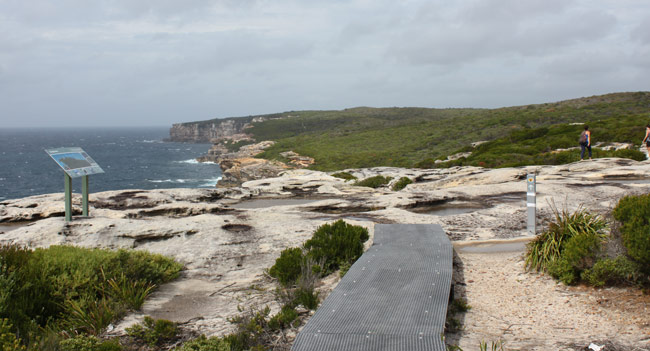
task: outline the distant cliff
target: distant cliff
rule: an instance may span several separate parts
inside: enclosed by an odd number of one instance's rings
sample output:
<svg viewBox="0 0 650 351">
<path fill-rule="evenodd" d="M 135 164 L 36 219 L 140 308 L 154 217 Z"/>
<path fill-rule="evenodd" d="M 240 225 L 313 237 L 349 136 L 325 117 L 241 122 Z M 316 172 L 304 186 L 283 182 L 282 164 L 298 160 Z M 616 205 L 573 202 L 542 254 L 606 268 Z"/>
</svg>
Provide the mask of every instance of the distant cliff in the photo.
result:
<svg viewBox="0 0 650 351">
<path fill-rule="evenodd" d="M 217 143 L 220 141 L 228 139 L 233 140 L 251 139 L 251 135 L 246 133 L 246 129 L 252 127 L 252 123 L 261 122 L 273 119 L 284 118 L 284 114 L 271 114 L 269 115 L 243 117 L 236 117 L 221 119 L 215 119 L 204 121 L 173 124 L 170 130 L 170 137 L 165 141 L 182 142 L 205 143 Z"/>
</svg>

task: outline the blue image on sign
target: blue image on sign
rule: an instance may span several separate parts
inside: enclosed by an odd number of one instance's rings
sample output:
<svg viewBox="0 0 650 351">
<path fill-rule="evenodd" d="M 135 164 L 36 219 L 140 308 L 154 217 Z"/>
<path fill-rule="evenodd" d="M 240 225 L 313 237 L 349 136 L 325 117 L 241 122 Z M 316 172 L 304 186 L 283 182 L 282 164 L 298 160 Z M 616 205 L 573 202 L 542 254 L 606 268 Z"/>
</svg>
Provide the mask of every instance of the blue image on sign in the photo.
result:
<svg viewBox="0 0 650 351">
<path fill-rule="evenodd" d="M 69 176 L 74 178 L 93 174 L 104 173 L 100 166 L 83 150 L 77 147 L 69 147 L 67 148 L 61 148 L 45 150 L 57 163 Z"/>
</svg>

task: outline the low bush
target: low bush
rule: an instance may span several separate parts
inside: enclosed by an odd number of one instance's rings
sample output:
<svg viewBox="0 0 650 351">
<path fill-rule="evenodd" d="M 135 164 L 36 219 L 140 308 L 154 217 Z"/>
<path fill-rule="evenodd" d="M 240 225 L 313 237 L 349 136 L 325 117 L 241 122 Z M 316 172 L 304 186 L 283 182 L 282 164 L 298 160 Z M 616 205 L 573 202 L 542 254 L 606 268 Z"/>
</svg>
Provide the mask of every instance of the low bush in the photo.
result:
<svg viewBox="0 0 650 351">
<path fill-rule="evenodd" d="M 298 288 L 294 293 L 294 297 L 293 304 L 297 305 L 301 305 L 306 308 L 311 310 L 315 310 L 317 308 L 320 301 L 318 292 L 315 292 L 313 288 Z"/>
<path fill-rule="evenodd" d="M 302 263 L 304 258 L 301 248 L 292 247 L 294 248 L 288 248 L 282 251 L 280 257 L 276 259 L 275 263 L 269 270 L 269 275 L 278 279 L 278 280 L 283 286 L 287 286 L 295 284 L 300 276 Z"/>
<path fill-rule="evenodd" d="M 77 335 L 77 336 L 64 340 L 60 342 L 59 347 L 60 351 L 120 351 L 123 349 L 117 340 L 111 340 L 105 341 L 93 336 Z"/>
<path fill-rule="evenodd" d="M 351 267 L 351 264 L 346 262 L 345 262 L 340 265 L 340 269 L 339 274 L 340 278 L 343 278 L 347 272 L 348 272 Z"/>
<path fill-rule="evenodd" d="M 13 327 L 9 320 L 3 317 L 0 321 L 0 350 L 5 351 L 19 351 L 26 350 L 26 347 L 21 344 L 21 340 L 13 333 L 12 328 Z"/>
<path fill-rule="evenodd" d="M 307 256 L 317 262 L 324 262 L 322 275 L 326 275 L 337 270 L 341 264 L 346 262 L 350 264 L 354 263 L 363 253 L 364 244 L 369 238 L 368 230 L 364 227 L 347 224 L 344 220 L 339 220 L 331 224 L 325 224 L 319 227 L 313 235 L 312 238 L 305 242 L 304 246 L 307 251 Z"/>
<path fill-rule="evenodd" d="M 136 300 L 142 301 L 153 288 L 153 284 L 158 284 L 175 278 L 182 266 L 169 258 L 140 251 L 88 249 L 69 246 L 52 246 L 46 249 L 30 250 L 13 245 L 0 246 L 0 318 L 8 318 L 13 325 L 12 329 L 17 335 L 21 335 L 25 344 L 29 344 L 47 333 L 55 334 L 63 330 L 73 333 L 80 332 L 99 334 L 103 328 L 122 315 L 129 308 L 137 308 L 131 301 Z"/>
<path fill-rule="evenodd" d="M 378 188 L 387 185 L 392 179 L 392 177 L 386 177 L 378 175 L 376 176 L 370 177 L 356 182 L 352 185 L 374 188 Z"/>
<path fill-rule="evenodd" d="M 577 284 L 580 280 L 581 273 L 586 269 L 593 266 L 600 251 L 603 241 L 603 237 L 598 232 L 590 231 L 580 233 L 569 238 L 566 242 L 559 258 L 551 262 L 547 268 L 550 275 L 568 285 Z"/>
<path fill-rule="evenodd" d="M 269 325 L 269 321 L 268 317 L 271 309 L 268 306 L 263 309 L 259 310 L 252 309 L 237 317 L 230 319 L 230 322 L 236 325 L 237 329 L 234 333 L 224 336 L 223 340 L 230 345 L 230 351 L 264 351 L 272 338 L 272 334 Z"/>
<path fill-rule="evenodd" d="M 397 182 L 393 184 L 392 189 L 393 191 L 397 191 L 401 190 L 407 186 L 408 184 L 412 184 L 413 182 L 410 178 L 406 177 L 401 177 Z"/>
<path fill-rule="evenodd" d="M 622 223 L 621 229 L 621 233 L 624 245 L 630 258 L 639 263 L 642 269 L 646 274 L 650 274 L 650 194 L 636 196 L 627 196 L 622 198 L 614 209 L 613 215 L 616 220 Z"/>
<path fill-rule="evenodd" d="M 613 157 L 624 158 L 626 158 L 638 161 L 642 161 L 646 160 L 646 155 L 645 153 L 638 150 L 632 149 L 622 149 L 620 150 L 615 150 L 613 153 Z"/>
<path fill-rule="evenodd" d="M 149 316 L 145 316 L 143 323 L 135 325 L 125 329 L 128 335 L 138 341 L 153 347 L 166 343 L 167 343 L 177 337 L 178 330 L 177 324 L 168 320 L 160 319 L 155 320 Z"/>
<path fill-rule="evenodd" d="M 357 180 L 357 177 L 348 172 L 338 172 L 331 175 L 334 177 L 335 177 L 343 179 L 347 181 L 350 180 Z"/>
<path fill-rule="evenodd" d="M 575 236 L 581 235 L 585 235 L 585 238 L 602 238 L 607 225 L 604 219 L 598 215 L 594 215 L 581 208 L 572 213 L 565 209 L 560 212 L 555 206 L 552 206 L 555 220 L 550 222 L 547 229 L 527 245 L 527 251 L 525 255 L 525 267 L 530 270 L 545 271 L 551 263 L 560 259 L 568 242 Z M 581 266 L 581 255 L 584 249 L 579 243 L 577 239 L 573 245 L 575 249 L 570 250 L 566 259 L 569 266 L 573 267 L 574 263 Z M 564 266 L 553 267 L 557 275 L 563 274 L 559 271 L 567 267 Z"/>
<path fill-rule="evenodd" d="M 231 349 L 230 345 L 224 340 L 220 338 L 216 337 L 212 337 L 208 338 L 204 335 L 202 335 L 197 338 L 193 340 L 189 341 L 185 343 L 180 347 L 177 348 L 173 351 L 230 351 Z"/>
<path fill-rule="evenodd" d="M 273 330 L 279 330 L 294 326 L 292 323 L 298 318 L 298 314 L 294 308 L 290 306 L 286 305 L 282 307 L 281 311 L 277 314 L 270 318 L 269 323 L 269 327 Z"/>
<path fill-rule="evenodd" d="M 619 256 L 613 259 L 604 259 L 595 263 L 592 268 L 585 270 L 581 275 L 582 280 L 595 287 L 600 287 L 608 285 L 627 284 L 635 284 L 639 282 L 641 277 L 640 265 L 624 256 Z"/>
</svg>

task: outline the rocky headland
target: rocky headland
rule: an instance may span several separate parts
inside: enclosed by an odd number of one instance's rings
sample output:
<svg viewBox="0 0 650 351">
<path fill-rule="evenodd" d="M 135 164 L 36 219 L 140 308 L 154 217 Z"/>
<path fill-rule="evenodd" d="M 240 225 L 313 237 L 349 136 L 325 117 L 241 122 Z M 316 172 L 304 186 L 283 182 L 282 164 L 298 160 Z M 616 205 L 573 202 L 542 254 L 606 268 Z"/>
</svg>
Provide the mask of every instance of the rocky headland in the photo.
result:
<svg viewBox="0 0 650 351">
<path fill-rule="evenodd" d="M 227 139 L 216 143 L 210 149 L 207 154 L 196 158 L 200 162 L 212 162 L 216 163 L 220 166 L 222 173 L 222 178 L 218 181 L 217 186 L 226 188 L 239 186 L 248 181 L 260 179 L 276 177 L 282 172 L 291 169 L 299 169 L 307 167 L 314 163 L 314 159 L 306 156 L 302 156 L 292 151 L 284 152 L 280 154 L 286 161 L 268 160 L 254 157 L 275 143 L 272 141 L 264 141 L 253 144 L 241 146 L 237 152 L 229 152 L 224 143 L 233 142 Z"/>
<path fill-rule="evenodd" d="M 543 275 L 524 272 L 522 257 L 523 245 L 530 238 L 526 233 L 526 174 L 537 173 L 537 216 L 540 225 L 551 216 L 553 204 L 573 210 L 581 206 L 598 213 L 608 213 L 622 196 L 650 192 L 650 162 L 610 158 L 562 165 L 495 169 L 464 167 L 431 170 L 392 168 L 351 169 L 346 171 L 361 179 L 376 175 L 411 178 L 414 182 L 399 192 L 386 187 L 374 189 L 357 186 L 326 173 L 302 169 L 280 170 L 274 177 L 245 181 L 240 185 L 226 188 L 202 189 L 123 190 L 90 194 L 90 218 L 76 217 L 71 223 L 65 223 L 63 194 L 48 194 L 0 202 L 0 242 L 39 247 L 58 245 L 145 250 L 173 257 L 186 266 L 180 278 L 159 288 L 145 304 L 142 311 L 130 315 L 108 332 L 116 335 L 146 315 L 181 322 L 185 328 L 210 335 L 221 335 L 233 329 L 227 319 L 238 314 L 238 307 L 269 305 L 276 312 L 279 307 L 274 301 L 274 283 L 265 273 L 284 248 L 301 245 L 322 224 L 340 219 L 369 228 L 372 237 L 374 223 L 437 223 L 444 228 L 457 249 L 454 295 L 465 297 L 472 309 L 464 315 L 462 331 L 449 337 L 465 350 L 476 349 L 479 341 L 504 340 L 508 349 L 545 350 L 577 350 L 592 342 L 610 341 L 633 349 L 650 349 L 650 298 L 634 289 L 622 288 L 599 289 L 564 286 Z M 324 297 L 337 284 L 338 276 L 334 273 L 319 287 Z M 81 198 L 73 198 L 75 210 L 79 215 Z"/>
</svg>

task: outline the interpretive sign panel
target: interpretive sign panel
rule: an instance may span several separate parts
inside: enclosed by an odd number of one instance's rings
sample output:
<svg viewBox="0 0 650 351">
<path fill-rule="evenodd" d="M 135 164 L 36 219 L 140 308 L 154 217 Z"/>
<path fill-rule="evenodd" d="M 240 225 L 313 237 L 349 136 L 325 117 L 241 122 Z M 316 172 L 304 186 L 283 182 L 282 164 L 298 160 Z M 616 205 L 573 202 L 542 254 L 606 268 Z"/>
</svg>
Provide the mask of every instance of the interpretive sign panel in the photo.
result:
<svg viewBox="0 0 650 351">
<path fill-rule="evenodd" d="M 82 149 L 78 147 L 68 147 L 64 148 L 49 149 L 45 150 L 70 177 L 74 178 L 93 174 L 104 173 L 101 167 Z"/>
</svg>

